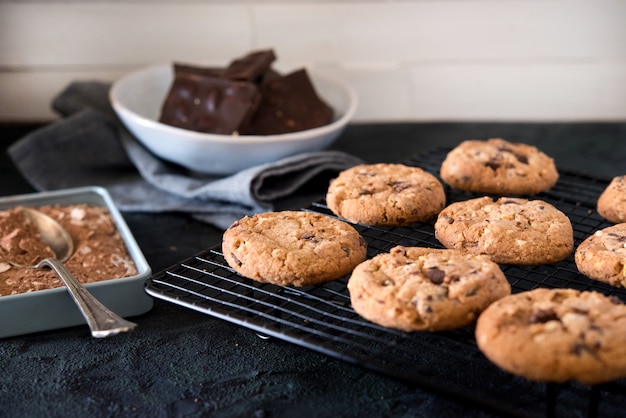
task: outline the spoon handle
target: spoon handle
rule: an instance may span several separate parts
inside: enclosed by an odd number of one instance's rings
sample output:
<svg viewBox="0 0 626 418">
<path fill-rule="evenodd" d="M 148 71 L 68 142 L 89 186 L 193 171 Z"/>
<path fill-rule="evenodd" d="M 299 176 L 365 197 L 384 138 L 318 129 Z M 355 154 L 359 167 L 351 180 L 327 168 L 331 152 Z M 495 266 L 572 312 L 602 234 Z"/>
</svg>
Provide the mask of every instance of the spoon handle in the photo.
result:
<svg viewBox="0 0 626 418">
<path fill-rule="evenodd" d="M 47 266 L 53 269 L 64 283 L 73 299 L 74 299 L 86 320 L 91 330 L 92 336 L 100 338 L 114 335 L 123 332 L 130 331 L 135 328 L 137 324 L 126 320 L 120 317 L 101 304 L 70 272 L 59 260 L 52 258 L 47 258 L 39 262 L 37 268 Z"/>
</svg>

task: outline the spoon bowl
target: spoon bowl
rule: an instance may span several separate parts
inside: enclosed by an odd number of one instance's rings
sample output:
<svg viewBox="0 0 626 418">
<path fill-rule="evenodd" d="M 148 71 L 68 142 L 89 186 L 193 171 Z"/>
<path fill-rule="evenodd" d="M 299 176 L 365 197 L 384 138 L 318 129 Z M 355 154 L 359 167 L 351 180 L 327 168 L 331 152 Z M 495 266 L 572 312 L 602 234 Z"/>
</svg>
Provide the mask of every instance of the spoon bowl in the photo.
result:
<svg viewBox="0 0 626 418">
<path fill-rule="evenodd" d="M 27 266 L 8 260 L 10 264 L 20 267 L 38 268 L 51 267 L 63 282 L 85 318 L 91 330 L 92 336 L 100 338 L 109 336 L 124 332 L 130 331 L 135 328 L 137 324 L 126 320 L 111 311 L 99 302 L 71 273 L 63 264 L 72 254 L 74 250 L 73 240 L 68 232 L 57 222 L 47 215 L 33 208 L 23 208 L 22 210 L 38 231 L 40 240 L 47 245 L 56 256 L 45 258 L 34 265 Z"/>
</svg>

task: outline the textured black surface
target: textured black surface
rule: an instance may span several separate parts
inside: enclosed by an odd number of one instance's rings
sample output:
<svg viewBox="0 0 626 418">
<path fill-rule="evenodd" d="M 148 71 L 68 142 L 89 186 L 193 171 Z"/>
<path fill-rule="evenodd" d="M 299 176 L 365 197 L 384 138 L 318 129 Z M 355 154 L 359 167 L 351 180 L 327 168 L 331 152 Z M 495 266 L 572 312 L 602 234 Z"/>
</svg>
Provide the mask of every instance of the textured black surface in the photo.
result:
<svg viewBox="0 0 626 418">
<path fill-rule="evenodd" d="M 247 328 L 157 298 L 153 311 L 133 319 L 140 325 L 135 332 L 103 340 L 93 339 L 85 326 L 0 340 L 0 416 L 21 417 L 157 417 L 176 416 L 199 417 L 484 417 L 503 416 L 464 401 L 463 397 L 449 397 L 277 338 L 263 339 Z M 555 159 L 560 167 L 606 177 L 626 173 L 626 123 L 407 123 L 403 124 L 358 124 L 350 126 L 331 148 L 348 152 L 371 162 L 395 162 L 440 146 L 453 146 L 464 139 L 498 137 L 538 145 Z M 222 231 L 179 214 L 123 213 L 124 217 L 155 273 L 220 243 Z M 33 192 L 3 151 L 0 155 L 0 195 Z M 0 126 L 0 144 L 3 150 L 27 131 L 40 127 L 33 125 Z M 624 416 L 605 412 L 607 398 L 618 404 L 623 398 L 623 393 L 599 392 L 602 416 Z M 315 195 L 320 196 L 324 186 L 319 184 L 302 191 L 297 206 L 310 203 Z M 574 387 L 563 394 L 559 385 L 546 390 L 556 393 L 555 401 L 572 393 L 588 396 L 587 388 Z M 483 378 L 469 362 L 461 369 L 470 383 Z M 587 415 L 578 410 L 574 413 L 558 413 L 564 417 Z M 286 207 L 296 203 L 285 202 Z"/>
</svg>

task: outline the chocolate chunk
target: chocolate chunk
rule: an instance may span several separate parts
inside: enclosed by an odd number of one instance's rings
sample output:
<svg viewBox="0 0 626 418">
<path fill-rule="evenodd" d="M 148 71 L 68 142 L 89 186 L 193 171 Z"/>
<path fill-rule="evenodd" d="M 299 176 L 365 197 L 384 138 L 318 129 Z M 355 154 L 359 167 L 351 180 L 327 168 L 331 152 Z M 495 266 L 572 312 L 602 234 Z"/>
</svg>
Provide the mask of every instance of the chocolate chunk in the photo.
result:
<svg viewBox="0 0 626 418">
<path fill-rule="evenodd" d="M 319 239 L 315 234 L 311 233 L 304 233 L 300 238 L 304 240 L 310 241 L 314 243 L 318 243 L 319 241 Z"/>
<path fill-rule="evenodd" d="M 273 50 L 262 50 L 258 51 L 252 52 L 241 58 L 233 60 L 225 70 L 223 74 L 223 77 L 233 80 L 239 80 L 253 82 L 259 82 L 261 77 L 267 72 L 272 62 L 275 61 L 276 57 Z"/>
<path fill-rule="evenodd" d="M 527 156 L 520 154 L 514 154 L 516 158 L 519 162 L 524 164 L 528 164 L 528 160 Z"/>
<path fill-rule="evenodd" d="M 484 163 L 484 165 L 494 170 L 494 171 L 498 169 L 500 167 L 500 163 L 494 160 L 490 160 L 490 161 Z"/>
<path fill-rule="evenodd" d="M 440 284 L 444 282 L 445 275 L 444 271 L 436 267 L 431 267 L 433 268 L 428 269 L 426 273 L 427 277 L 430 279 L 433 284 Z"/>
<path fill-rule="evenodd" d="M 319 127 L 331 123 L 333 119 L 333 109 L 318 96 L 306 70 L 301 69 L 284 76 L 270 67 L 276 56 L 272 49 L 252 52 L 231 62 L 226 68 L 201 67 L 178 63 L 174 63 L 174 79 L 162 106 L 159 122 L 184 129 L 207 133 L 235 135 L 268 135 L 288 133 Z"/>
<path fill-rule="evenodd" d="M 549 310 L 538 310 L 533 313 L 529 319 L 530 324 L 539 323 L 544 323 L 548 322 L 552 320 L 560 320 L 556 312 Z"/>
<path fill-rule="evenodd" d="M 237 81 L 183 71 L 176 75 L 162 109 L 160 122 L 177 127 L 200 132 L 231 135 L 239 133 L 246 127 L 259 104 L 261 98 L 258 88 L 253 83 Z"/>
<path fill-rule="evenodd" d="M 315 128 L 332 123 L 333 111 L 317 94 L 306 71 L 301 69 L 263 84 L 261 88 L 262 99 L 257 111 L 253 118 L 249 127 L 245 132 L 261 135 L 281 134 Z"/>
<path fill-rule="evenodd" d="M 626 236 L 620 235 L 612 232 L 607 234 L 609 236 L 610 236 L 615 239 L 619 242 L 625 242 L 626 240 Z"/>
<path fill-rule="evenodd" d="M 238 259 L 234 253 L 231 253 L 231 256 L 235 263 L 239 266 L 241 266 L 243 263 Z"/>
<path fill-rule="evenodd" d="M 410 184 L 400 181 L 396 181 L 394 182 L 388 182 L 387 185 L 391 187 L 393 187 L 392 188 L 394 192 L 398 193 L 410 187 Z"/>
<path fill-rule="evenodd" d="M 187 74 L 202 76 L 222 77 L 224 73 L 225 69 L 224 68 L 210 67 L 200 67 L 192 65 L 185 64 L 179 63 L 174 63 L 174 75 Z"/>
</svg>

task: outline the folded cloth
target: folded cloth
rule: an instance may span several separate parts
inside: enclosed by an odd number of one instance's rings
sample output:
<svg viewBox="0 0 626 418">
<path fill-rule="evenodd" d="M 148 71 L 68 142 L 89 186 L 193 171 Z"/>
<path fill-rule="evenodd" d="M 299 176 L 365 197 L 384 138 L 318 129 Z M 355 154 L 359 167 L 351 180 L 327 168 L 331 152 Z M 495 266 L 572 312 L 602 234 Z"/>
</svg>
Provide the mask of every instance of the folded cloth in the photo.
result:
<svg viewBox="0 0 626 418">
<path fill-rule="evenodd" d="M 24 137 L 10 147 L 8 153 L 25 178 L 38 190 L 47 190 L 96 185 L 107 188 L 120 211 L 139 212 L 185 212 L 200 220 L 224 229 L 241 217 L 270 210 L 278 210 L 301 198 L 322 194 L 330 179 L 342 170 L 362 162 L 357 157 L 338 151 L 321 151 L 304 153 L 250 168 L 229 176 L 200 175 L 158 158 L 146 149 L 123 125 L 116 116 L 108 100 L 109 84 L 100 82 L 76 82 L 71 84 L 54 99 L 53 107 L 63 118 Z"/>
</svg>

